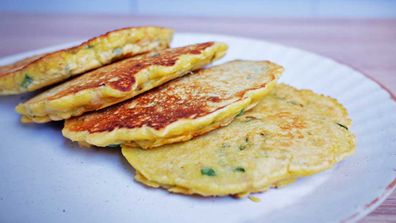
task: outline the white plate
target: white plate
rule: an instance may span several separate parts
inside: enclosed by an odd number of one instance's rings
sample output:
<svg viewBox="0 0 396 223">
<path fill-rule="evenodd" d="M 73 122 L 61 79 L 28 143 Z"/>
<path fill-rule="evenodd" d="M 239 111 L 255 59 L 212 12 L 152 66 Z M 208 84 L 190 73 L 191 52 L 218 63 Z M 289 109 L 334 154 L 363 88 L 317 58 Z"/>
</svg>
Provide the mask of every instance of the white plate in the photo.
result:
<svg viewBox="0 0 396 223">
<path fill-rule="evenodd" d="M 83 149 L 63 138 L 61 132 L 62 123 L 54 123 L 42 125 L 23 125 L 19 123 L 18 116 L 14 111 L 14 106 L 28 96 L 18 96 L 0 97 L 0 207 L 0 222 L 190 222 L 323 222 L 354 221 L 364 216 L 380 204 L 392 191 L 396 185 L 396 104 L 389 94 L 378 85 L 357 71 L 326 58 L 296 49 L 262 41 L 217 35 L 197 34 L 175 34 L 174 46 L 213 40 L 227 42 L 230 47 L 228 55 L 218 63 L 238 58 L 260 60 L 267 59 L 283 65 L 286 69 L 281 81 L 300 88 L 307 88 L 336 98 L 348 108 L 353 121 L 352 131 L 357 135 L 357 149 L 355 154 L 332 169 L 316 175 L 302 179 L 286 187 L 255 195 L 262 200 L 258 204 L 246 199 L 237 199 L 229 197 L 217 198 L 203 198 L 171 194 L 161 189 L 150 189 L 133 181 L 133 169 L 124 161 L 118 149 Z M 20 58 L 41 52 L 62 48 L 72 44 L 68 44 L 0 59 L 1 64 L 8 63 Z"/>
</svg>

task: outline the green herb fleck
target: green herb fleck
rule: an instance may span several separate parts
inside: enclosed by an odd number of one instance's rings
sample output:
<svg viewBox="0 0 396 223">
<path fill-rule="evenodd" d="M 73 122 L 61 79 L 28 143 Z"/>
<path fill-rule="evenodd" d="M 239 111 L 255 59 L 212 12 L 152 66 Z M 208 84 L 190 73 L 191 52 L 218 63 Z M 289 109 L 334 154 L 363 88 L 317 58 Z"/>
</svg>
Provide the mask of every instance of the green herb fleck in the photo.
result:
<svg viewBox="0 0 396 223">
<path fill-rule="evenodd" d="M 348 127 L 342 124 L 338 123 L 335 123 L 338 125 L 343 128 L 347 130 L 349 130 Z"/>
<path fill-rule="evenodd" d="M 64 67 L 66 68 L 64 68 L 66 73 L 69 73 L 71 70 L 71 66 L 69 64 Z"/>
<path fill-rule="evenodd" d="M 267 154 L 262 154 L 262 157 L 267 158 L 269 158 L 269 155 Z"/>
<path fill-rule="evenodd" d="M 287 103 L 300 106 L 301 107 L 303 107 L 303 105 L 297 102 L 293 101 L 287 101 Z"/>
<path fill-rule="evenodd" d="M 106 146 L 109 148 L 117 148 L 121 145 L 119 144 L 110 144 Z"/>
<path fill-rule="evenodd" d="M 24 78 L 20 85 L 20 86 L 24 88 L 28 88 L 28 87 L 33 81 L 33 79 L 27 74 L 25 74 Z"/>
<path fill-rule="evenodd" d="M 118 47 L 114 49 L 113 48 L 113 53 L 116 55 L 121 55 L 122 53 L 122 48 Z"/>
<path fill-rule="evenodd" d="M 90 49 L 94 47 L 94 46 L 89 44 L 89 45 L 86 46 L 86 49 Z"/>
<path fill-rule="evenodd" d="M 240 145 L 239 146 L 239 150 L 241 150 L 241 151 L 247 148 L 248 144 L 249 144 L 249 140 L 248 136 L 246 136 L 244 142 Z"/>
<path fill-rule="evenodd" d="M 153 53 L 149 55 L 150 58 L 154 58 L 159 56 L 161 55 L 157 52 Z"/>
<path fill-rule="evenodd" d="M 235 116 L 237 117 L 242 116 L 244 113 L 244 109 L 240 109 L 242 110 Z"/>
<path fill-rule="evenodd" d="M 238 172 L 245 172 L 245 169 L 242 167 L 237 167 L 233 169 L 235 170 L 233 171 Z"/>
<path fill-rule="evenodd" d="M 202 175 L 211 176 L 216 176 L 216 174 L 214 170 L 215 169 L 213 169 L 209 167 L 205 167 L 201 169 L 201 173 Z"/>
</svg>

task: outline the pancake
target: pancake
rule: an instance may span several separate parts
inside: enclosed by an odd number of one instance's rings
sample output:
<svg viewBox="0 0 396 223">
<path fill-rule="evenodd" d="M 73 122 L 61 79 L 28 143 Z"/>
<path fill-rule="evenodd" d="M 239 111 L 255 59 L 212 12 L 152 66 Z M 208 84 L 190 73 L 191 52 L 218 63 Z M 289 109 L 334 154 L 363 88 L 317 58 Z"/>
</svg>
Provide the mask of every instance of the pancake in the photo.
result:
<svg viewBox="0 0 396 223">
<path fill-rule="evenodd" d="M 167 49 L 146 54 L 142 56 L 130 58 L 124 60 L 92 71 L 40 94 L 24 103 L 20 104 L 16 107 L 16 111 L 22 115 L 22 122 L 34 122 L 41 123 L 56 120 L 68 119 L 72 116 L 78 116 L 88 111 L 92 111 L 107 107 L 122 101 L 126 100 L 175 78 L 179 77 L 191 71 L 202 67 L 221 57 L 226 53 L 227 45 L 221 43 L 208 42 L 177 48 Z"/>
<path fill-rule="evenodd" d="M 143 148 L 148 149 L 166 144 L 188 140 L 195 136 L 199 135 L 228 124 L 237 116 L 254 106 L 271 88 L 282 72 L 283 68 L 273 63 L 266 61 L 243 61 L 239 60 L 201 70 L 193 74 L 177 79 L 151 91 L 116 106 L 65 121 L 63 132 L 64 136 L 74 141 L 99 146 L 105 146 L 121 144 L 138 145 Z"/>
<path fill-rule="evenodd" d="M 255 107 L 251 110 L 240 116 L 227 127 L 221 128 L 186 142 L 162 146 L 151 150 L 143 150 L 136 147 L 122 146 L 122 153 L 128 161 L 136 170 L 135 180 L 152 187 L 163 187 L 174 193 L 191 194 L 196 194 L 204 196 L 219 196 L 232 195 L 240 197 L 255 192 L 261 192 L 273 187 L 279 186 L 293 182 L 297 178 L 313 174 L 330 168 L 343 159 L 354 152 L 355 147 L 354 136 L 350 131 L 351 121 L 348 116 L 346 109 L 334 99 L 314 93 L 308 90 L 297 90 L 281 83 Z"/>
<path fill-rule="evenodd" d="M 5 66 L 0 66 L 0 95 L 5 95 L 18 94 L 34 90 L 60 82 L 72 76 L 80 74 L 92 69 L 100 67 L 113 61 L 143 53 L 148 51 L 164 49 L 168 47 L 173 35 L 173 31 L 169 29 L 157 27 L 130 27 L 112 31 L 97 37 L 91 39 L 77 46 L 27 58 Z"/>
</svg>

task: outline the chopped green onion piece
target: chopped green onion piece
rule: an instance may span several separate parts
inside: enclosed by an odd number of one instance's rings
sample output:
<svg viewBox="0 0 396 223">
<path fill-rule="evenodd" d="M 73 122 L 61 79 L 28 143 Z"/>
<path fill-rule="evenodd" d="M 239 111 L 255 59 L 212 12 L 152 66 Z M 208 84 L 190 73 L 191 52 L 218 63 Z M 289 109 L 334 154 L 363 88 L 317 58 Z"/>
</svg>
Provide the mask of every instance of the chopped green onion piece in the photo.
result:
<svg viewBox="0 0 396 223">
<path fill-rule="evenodd" d="M 343 128 L 347 130 L 349 130 L 347 126 L 346 126 L 342 124 L 338 123 L 336 124 Z"/>
<path fill-rule="evenodd" d="M 33 79 L 27 74 L 25 74 L 24 78 L 20 85 L 20 86 L 24 88 L 28 88 L 28 87 L 33 81 Z"/>
<path fill-rule="evenodd" d="M 161 55 L 157 52 L 150 54 L 149 55 L 150 58 L 154 58 L 159 56 Z"/>
<path fill-rule="evenodd" d="M 245 169 L 242 167 L 237 167 L 233 170 L 236 172 L 245 172 Z"/>
<path fill-rule="evenodd" d="M 214 170 L 212 168 L 208 167 L 205 167 L 201 169 L 201 173 L 202 175 L 211 176 L 216 176 L 216 174 Z"/>
<path fill-rule="evenodd" d="M 243 150 L 247 148 L 245 147 L 248 145 L 245 144 L 243 144 L 239 146 L 239 150 Z"/>
<path fill-rule="evenodd" d="M 301 107 L 303 107 L 303 105 L 297 102 L 293 101 L 287 101 L 287 103 L 300 106 Z"/>
<path fill-rule="evenodd" d="M 244 114 L 244 109 L 240 109 L 242 110 L 235 116 L 238 117 Z"/>
<path fill-rule="evenodd" d="M 122 48 L 118 47 L 118 48 L 113 49 L 113 53 L 116 55 L 121 55 L 122 53 Z"/>
<path fill-rule="evenodd" d="M 71 70 L 71 66 L 69 64 L 64 67 L 66 68 L 64 68 L 66 73 L 69 73 Z"/>
</svg>

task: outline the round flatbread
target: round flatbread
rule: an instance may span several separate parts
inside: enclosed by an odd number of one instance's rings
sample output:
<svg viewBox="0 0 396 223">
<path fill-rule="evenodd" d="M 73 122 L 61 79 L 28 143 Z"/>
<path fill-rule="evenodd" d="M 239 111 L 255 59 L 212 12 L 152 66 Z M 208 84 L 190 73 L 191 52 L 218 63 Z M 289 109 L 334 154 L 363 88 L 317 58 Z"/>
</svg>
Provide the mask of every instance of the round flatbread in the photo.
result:
<svg viewBox="0 0 396 223">
<path fill-rule="evenodd" d="M 355 147 L 354 136 L 350 131 L 351 121 L 348 116 L 346 109 L 334 99 L 314 93 L 308 90 L 297 90 L 281 83 L 255 107 L 239 117 L 227 127 L 221 128 L 186 142 L 166 145 L 150 150 L 144 150 L 128 146 L 122 146 L 122 153 L 128 161 L 136 170 L 136 180 L 148 186 L 165 188 L 172 192 L 186 194 L 197 194 L 205 196 L 217 196 L 232 195 L 241 196 L 254 192 L 264 191 L 271 187 L 290 182 L 297 178 L 313 174 L 330 168 L 336 163 L 353 153 Z"/>
<path fill-rule="evenodd" d="M 129 57 L 153 50 L 166 49 L 169 45 L 173 35 L 173 31 L 169 29 L 158 27 L 129 27 L 112 31 L 89 40 L 77 46 L 27 58 L 21 60 L 9 65 L 0 66 L 0 95 L 18 94 L 39 89 L 46 86 L 63 81 L 68 78 L 105 65 L 117 60 Z"/>
<path fill-rule="evenodd" d="M 228 124 L 237 116 L 256 105 L 258 101 L 268 92 L 283 71 L 282 67 L 267 61 L 243 61 L 239 60 L 201 70 L 197 72 L 170 82 L 153 90 L 113 107 L 71 119 L 66 121 L 63 131 L 64 136 L 72 140 L 99 146 L 106 146 L 120 144 L 138 145 L 144 148 L 151 148 L 166 144 L 188 140 L 195 136 L 199 135 Z"/>
</svg>

